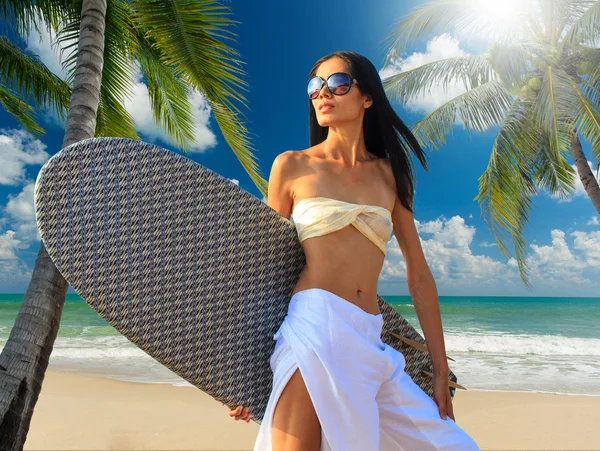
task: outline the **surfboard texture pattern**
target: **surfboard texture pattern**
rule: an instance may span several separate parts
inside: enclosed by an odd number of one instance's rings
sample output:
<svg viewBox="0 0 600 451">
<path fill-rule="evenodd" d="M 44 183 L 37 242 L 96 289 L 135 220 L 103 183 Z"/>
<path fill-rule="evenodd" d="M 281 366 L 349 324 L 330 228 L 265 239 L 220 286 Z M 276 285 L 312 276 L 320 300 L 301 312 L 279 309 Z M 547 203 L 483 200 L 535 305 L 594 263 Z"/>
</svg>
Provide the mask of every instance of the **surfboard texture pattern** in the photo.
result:
<svg viewBox="0 0 600 451">
<path fill-rule="evenodd" d="M 272 375 L 269 362 L 275 343 L 273 337 L 285 316 L 291 293 L 306 262 L 294 225 L 255 196 L 240 188 L 228 179 L 182 155 L 142 141 L 119 138 L 92 138 L 68 146 L 52 157 L 41 169 L 36 180 L 34 199 L 37 223 L 45 246 L 56 267 L 79 295 L 119 332 L 145 352 L 190 383 L 229 406 L 248 405 L 256 423 L 262 420 L 272 385 Z M 433 371 L 429 353 L 392 336 L 391 332 L 423 344 L 424 338 L 382 298 L 378 296 L 380 310 L 384 318 L 382 340 L 405 354 L 407 374 L 433 398 L 432 378 L 423 371 Z M 456 376 L 450 370 L 449 381 L 457 381 Z"/>
</svg>

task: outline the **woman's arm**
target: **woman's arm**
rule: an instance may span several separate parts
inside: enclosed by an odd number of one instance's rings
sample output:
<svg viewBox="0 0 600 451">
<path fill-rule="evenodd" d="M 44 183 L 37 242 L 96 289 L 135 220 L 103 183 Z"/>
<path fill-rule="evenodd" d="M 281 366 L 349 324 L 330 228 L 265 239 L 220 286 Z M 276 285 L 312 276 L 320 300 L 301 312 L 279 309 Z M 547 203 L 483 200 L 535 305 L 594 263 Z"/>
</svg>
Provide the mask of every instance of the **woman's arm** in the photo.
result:
<svg viewBox="0 0 600 451">
<path fill-rule="evenodd" d="M 440 310 L 436 285 L 432 274 L 427 264 L 423 251 L 412 213 L 404 207 L 397 197 L 392 216 L 394 234 L 399 244 L 405 261 L 407 284 L 417 316 L 425 337 L 435 373 L 447 375 L 449 370 L 445 348 Z"/>
<path fill-rule="evenodd" d="M 273 162 L 269 177 L 268 183 L 267 204 L 282 216 L 289 220 L 290 218 L 292 205 L 291 186 L 292 178 L 291 173 L 294 157 L 294 151 L 285 151 L 277 156 Z"/>
<path fill-rule="evenodd" d="M 426 271 L 418 279 L 408 284 L 409 290 L 416 313 L 427 343 L 427 347 L 432 360 L 434 371 L 437 374 L 448 376 L 449 371 L 446 353 L 441 316 L 436 285 L 433 276 L 430 271 Z"/>
</svg>

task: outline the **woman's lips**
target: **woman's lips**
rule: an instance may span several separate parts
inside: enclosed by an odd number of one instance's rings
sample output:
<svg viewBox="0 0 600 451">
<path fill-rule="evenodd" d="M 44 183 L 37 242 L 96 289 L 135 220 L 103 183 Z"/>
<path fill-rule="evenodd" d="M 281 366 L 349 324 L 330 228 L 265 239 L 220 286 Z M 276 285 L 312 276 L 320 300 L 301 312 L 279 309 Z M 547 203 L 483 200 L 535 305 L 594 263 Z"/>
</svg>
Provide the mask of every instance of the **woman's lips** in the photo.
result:
<svg viewBox="0 0 600 451">
<path fill-rule="evenodd" d="M 319 110 L 322 112 L 323 112 L 333 109 L 334 107 L 330 105 L 326 105 L 324 106 Z"/>
</svg>

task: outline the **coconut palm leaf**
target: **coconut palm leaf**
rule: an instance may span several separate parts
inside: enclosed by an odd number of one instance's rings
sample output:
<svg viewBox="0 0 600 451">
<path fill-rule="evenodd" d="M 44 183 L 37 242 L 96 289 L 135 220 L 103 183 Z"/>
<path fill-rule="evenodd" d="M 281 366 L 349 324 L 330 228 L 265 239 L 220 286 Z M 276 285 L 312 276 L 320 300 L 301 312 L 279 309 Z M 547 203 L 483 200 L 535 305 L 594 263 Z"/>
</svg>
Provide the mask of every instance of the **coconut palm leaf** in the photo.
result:
<svg viewBox="0 0 600 451">
<path fill-rule="evenodd" d="M 478 34 L 485 32 L 485 28 L 472 7 L 463 1 L 457 0 L 447 0 L 427 3 L 415 6 L 412 10 L 405 14 L 396 23 L 391 33 L 383 40 L 384 44 L 401 52 L 419 36 L 435 34 L 440 34 L 449 27 L 472 26 L 477 23 L 472 31 Z M 391 56 L 388 52 L 384 66 L 389 64 Z"/>
<path fill-rule="evenodd" d="M 586 81 L 582 82 L 592 95 L 588 97 L 577 85 L 573 84 L 573 90 L 577 93 L 579 101 L 579 108 L 576 113 L 576 118 L 578 122 L 576 127 L 581 133 L 584 138 L 590 143 L 592 155 L 596 162 L 600 165 L 600 90 L 593 87 Z"/>
<path fill-rule="evenodd" d="M 69 104 L 70 90 L 68 84 L 52 73 L 39 59 L 35 54 L 22 50 L 11 42 L 5 37 L 0 37 L 0 78 L 13 90 L 18 92 L 22 102 L 26 102 L 30 95 L 39 107 L 48 108 L 54 111 L 60 119 L 64 121 L 64 113 Z"/>
<path fill-rule="evenodd" d="M 540 138 L 531 115 L 531 108 L 528 101 L 516 100 L 511 106 L 501 125 L 493 145 L 490 159 L 487 168 L 479 179 L 479 193 L 475 198 L 479 203 L 486 222 L 495 237 L 497 246 L 506 257 L 510 256 L 505 243 L 504 231 L 508 231 L 514 247 L 521 280 L 530 288 L 527 278 L 528 270 L 525 255 L 527 247 L 522 234 L 530 212 L 531 204 L 529 197 L 537 192 L 534 179 L 539 157 Z"/>
<path fill-rule="evenodd" d="M 530 61 L 532 53 L 540 52 L 540 46 L 530 42 L 504 43 L 494 42 L 490 44 L 487 56 L 490 66 L 493 70 L 494 74 L 494 78 L 499 78 L 503 83 L 508 92 L 516 96 L 520 94 L 519 90 L 523 83 L 523 76 L 530 68 Z"/>
<path fill-rule="evenodd" d="M 430 91 L 431 87 L 442 86 L 446 88 L 449 83 L 462 82 L 466 89 L 485 83 L 494 78 L 494 74 L 488 60 L 485 56 L 473 56 L 469 55 L 442 59 L 430 62 L 417 67 L 385 78 L 381 81 L 390 99 L 395 100 L 403 104 L 408 102 L 413 98 Z"/>
<path fill-rule="evenodd" d="M 576 3 L 571 0 L 543 0 L 533 2 L 534 7 L 541 17 L 545 32 L 545 41 L 548 41 L 552 46 L 556 45 L 564 30 L 567 25 L 572 19 L 572 15 Z"/>
<path fill-rule="evenodd" d="M 35 0 L 35 2 L 28 0 L 2 0 L 0 3 L 0 16 L 3 20 L 2 25 L 22 36 L 27 35 L 32 28 L 41 33 L 43 29 L 49 29 L 57 30 L 60 23 L 64 18 L 69 6 L 69 2 L 64 0 Z"/>
<path fill-rule="evenodd" d="M 0 103 L 6 111 L 13 115 L 16 120 L 27 130 L 35 136 L 41 136 L 44 132 L 44 131 L 35 120 L 34 115 L 34 109 L 28 104 L 17 97 L 0 82 Z"/>
<path fill-rule="evenodd" d="M 190 102 L 188 98 L 188 89 L 185 81 L 181 76 L 177 76 L 173 67 L 169 67 L 165 62 L 165 56 L 157 45 L 149 38 L 143 29 L 135 29 L 135 35 L 138 40 L 136 56 L 140 64 L 141 70 L 145 77 L 148 85 L 148 91 L 155 122 L 172 138 L 176 145 L 185 150 L 189 147 L 189 143 L 195 141 L 194 132 L 194 119 Z"/>
<path fill-rule="evenodd" d="M 438 35 L 452 29 L 468 39 L 474 36 L 480 38 L 492 38 L 497 31 L 496 23 L 481 16 L 480 11 L 473 7 L 473 2 L 462 0 L 438 0 L 416 6 L 396 22 L 391 33 L 381 41 L 389 48 L 397 49 L 401 52 L 418 38 L 423 36 Z M 393 52 L 388 52 L 383 66 L 389 65 Z M 509 42 L 513 32 L 505 31 L 505 39 Z M 523 24 L 519 25 L 515 22 L 516 30 Z"/>
<path fill-rule="evenodd" d="M 600 33 L 600 1 L 596 0 L 572 0 L 573 10 L 568 16 L 576 18 L 569 28 L 562 39 L 560 46 L 561 50 L 565 47 L 579 44 L 598 45 Z"/>
<path fill-rule="evenodd" d="M 238 118 L 243 114 L 232 101 L 237 101 L 246 106 L 246 98 L 237 91 L 248 86 L 238 75 L 244 74 L 240 66 L 244 63 L 236 58 L 240 54 L 220 39 L 233 39 L 234 34 L 225 28 L 238 23 L 227 16 L 231 14 L 231 9 L 211 0 L 181 0 L 176 2 L 160 0 L 134 0 L 132 4 L 135 14 L 134 20 L 137 26 L 147 30 L 146 35 L 156 43 L 164 57 L 164 64 L 171 66 L 186 79 L 192 88 L 202 93 L 210 106 L 226 141 L 261 192 L 266 196 L 267 183 L 260 173 L 257 163 L 249 145 L 246 128 Z"/>
<path fill-rule="evenodd" d="M 590 71 L 586 74 L 581 74 L 581 79 L 577 79 L 583 84 L 582 91 L 596 104 L 600 104 L 600 48 L 596 49 L 592 49 L 580 46 L 579 45 L 580 55 L 580 61 L 588 63 Z"/>
<path fill-rule="evenodd" d="M 564 153 L 568 153 L 570 148 L 570 134 L 574 126 L 573 106 L 578 100 L 571 87 L 571 78 L 557 66 L 550 66 L 541 81 L 541 86 L 537 94 L 529 94 L 536 97 L 531 108 L 536 124 L 543 124 L 543 129 L 549 133 L 548 149 L 554 156 L 554 160 L 564 159 Z"/>
<path fill-rule="evenodd" d="M 492 80 L 455 97 L 434 110 L 412 127 L 413 132 L 422 145 L 429 145 L 436 149 L 445 144 L 445 136 L 452 130 L 455 122 L 461 120 L 468 134 L 473 129 L 482 133 L 492 126 L 500 124 L 510 106 L 512 98 L 506 91 L 499 80 Z"/>
<path fill-rule="evenodd" d="M 539 188 L 543 188 L 550 192 L 551 195 L 556 196 L 563 200 L 567 199 L 569 194 L 573 193 L 575 189 L 574 185 L 576 172 L 569 164 L 562 154 L 558 156 L 552 151 L 552 142 L 554 138 L 552 133 L 542 132 L 540 135 L 541 145 L 538 151 L 539 161 L 538 170 L 535 175 L 536 180 Z M 565 132 L 566 139 L 571 140 L 571 132 Z"/>
</svg>

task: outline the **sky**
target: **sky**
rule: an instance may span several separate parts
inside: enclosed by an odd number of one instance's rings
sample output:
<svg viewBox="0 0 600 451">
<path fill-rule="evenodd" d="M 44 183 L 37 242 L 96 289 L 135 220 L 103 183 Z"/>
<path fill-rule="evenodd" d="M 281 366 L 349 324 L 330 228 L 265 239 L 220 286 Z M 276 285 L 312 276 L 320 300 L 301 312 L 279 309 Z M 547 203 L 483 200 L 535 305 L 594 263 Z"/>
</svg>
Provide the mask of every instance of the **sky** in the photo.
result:
<svg viewBox="0 0 600 451">
<path fill-rule="evenodd" d="M 458 124 L 444 146 L 437 150 L 427 148 L 429 171 L 425 171 L 415 158 L 416 178 L 415 221 L 427 262 L 432 271 L 440 296 L 598 296 L 600 285 L 600 220 L 580 181 L 576 178 L 575 193 L 564 201 L 541 190 L 534 199 L 526 232 L 530 290 L 520 279 L 515 259 L 505 257 L 497 247 L 476 200 L 479 178 L 486 168 L 497 129 L 470 135 Z M 451 30 L 440 35 L 431 35 L 406 48 L 389 67 L 382 67 L 388 49 L 383 43 L 395 21 L 420 2 L 381 0 L 374 2 L 347 0 L 288 2 L 258 0 L 223 2 L 233 9 L 232 18 L 240 22 L 234 29 L 237 42 L 230 42 L 240 53 L 249 89 L 244 92 L 249 108 L 244 111 L 261 172 L 267 179 L 274 158 L 283 151 L 309 148 L 308 111 L 305 89 L 309 70 L 317 59 L 336 50 L 351 50 L 369 58 L 383 77 L 435 60 L 452 56 L 485 54 L 489 42 L 464 38 Z M 13 118 L 0 108 L 0 293 L 25 293 L 40 246 L 40 236 L 36 226 L 33 199 L 36 176 L 45 162 L 60 149 L 65 129 L 51 113 L 39 110 L 37 115 L 47 133 L 37 140 L 27 134 Z M 191 100 L 194 107 L 197 145 L 185 156 L 223 175 L 257 197 L 263 198 L 223 138 L 216 121 L 201 93 L 193 93 Z M 136 121 L 138 132 L 144 140 L 181 153 L 155 125 L 151 116 L 147 88 L 142 78 L 138 76 L 132 97 L 125 105 Z M 377 289 L 380 295 L 407 295 L 406 266 L 396 238 L 392 235 Z M 392 101 L 393 107 L 407 125 L 412 125 L 446 101 L 463 92 L 461 86 L 449 86 L 447 90 L 437 87 L 423 97 L 402 105 Z M 53 72 L 64 77 L 59 54 L 50 48 L 51 36 L 32 33 L 21 44 L 38 55 Z M 584 142 L 584 153 L 591 159 L 590 145 Z"/>
</svg>

